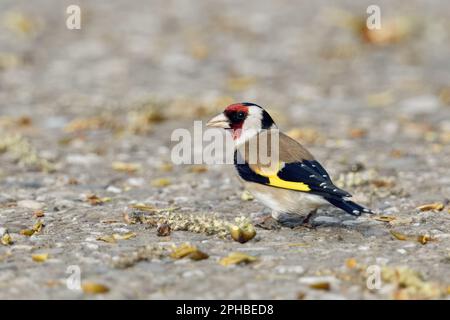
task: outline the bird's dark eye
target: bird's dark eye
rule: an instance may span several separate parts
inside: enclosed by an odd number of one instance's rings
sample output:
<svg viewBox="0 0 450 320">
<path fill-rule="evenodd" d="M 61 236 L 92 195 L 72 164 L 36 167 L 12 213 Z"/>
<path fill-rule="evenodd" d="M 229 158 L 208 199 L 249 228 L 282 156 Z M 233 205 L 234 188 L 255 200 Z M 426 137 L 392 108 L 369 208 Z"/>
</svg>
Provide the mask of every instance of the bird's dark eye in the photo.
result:
<svg viewBox="0 0 450 320">
<path fill-rule="evenodd" d="M 241 111 L 236 114 L 236 119 L 239 120 L 243 120 L 245 117 L 245 113 Z"/>
</svg>

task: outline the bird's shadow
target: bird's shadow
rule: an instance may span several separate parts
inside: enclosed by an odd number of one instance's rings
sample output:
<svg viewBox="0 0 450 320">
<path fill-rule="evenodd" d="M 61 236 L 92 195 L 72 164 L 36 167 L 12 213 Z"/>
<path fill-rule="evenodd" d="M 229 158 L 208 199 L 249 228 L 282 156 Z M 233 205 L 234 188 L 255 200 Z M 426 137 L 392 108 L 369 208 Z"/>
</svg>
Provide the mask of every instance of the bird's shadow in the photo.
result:
<svg viewBox="0 0 450 320">
<path fill-rule="evenodd" d="M 322 209 L 310 216 L 307 222 L 305 220 L 305 216 L 286 214 L 280 214 L 277 221 L 271 216 L 270 211 L 263 210 L 257 215 L 258 219 L 254 220 L 256 226 L 266 229 L 273 229 L 287 228 L 299 230 L 305 228 L 314 230 L 322 228 L 333 228 L 355 230 L 366 236 L 375 235 L 381 235 L 387 232 L 381 223 L 374 223 L 374 222 L 367 213 L 360 216 L 353 216 L 345 213 L 339 210 Z"/>
</svg>

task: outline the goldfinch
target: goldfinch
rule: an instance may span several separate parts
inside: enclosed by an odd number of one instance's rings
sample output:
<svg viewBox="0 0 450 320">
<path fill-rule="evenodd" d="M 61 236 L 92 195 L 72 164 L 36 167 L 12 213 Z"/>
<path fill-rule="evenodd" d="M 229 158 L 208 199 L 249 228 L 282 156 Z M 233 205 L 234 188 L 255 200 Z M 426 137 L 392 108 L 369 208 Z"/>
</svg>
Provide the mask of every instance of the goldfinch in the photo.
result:
<svg viewBox="0 0 450 320">
<path fill-rule="evenodd" d="M 347 192 L 335 186 L 326 170 L 322 166 L 301 144 L 279 131 L 271 116 L 261 107 L 252 103 L 237 103 L 229 106 L 221 113 L 213 118 L 207 123 L 207 127 L 215 127 L 230 130 L 235 143 L 234 164 L 238 174 L 247 190 L 261 203 L 272 210 L 272 217 L 278 220 L 283 216 L 299 215 L 304 218 L 303 223 L 307 223 L 312 214 L 320 207 L 331 204 L 354 216 L 358 216 L 362 213 L 372 213 L 372 211 L 348 199 L 351 195 Z"/>
</svg>

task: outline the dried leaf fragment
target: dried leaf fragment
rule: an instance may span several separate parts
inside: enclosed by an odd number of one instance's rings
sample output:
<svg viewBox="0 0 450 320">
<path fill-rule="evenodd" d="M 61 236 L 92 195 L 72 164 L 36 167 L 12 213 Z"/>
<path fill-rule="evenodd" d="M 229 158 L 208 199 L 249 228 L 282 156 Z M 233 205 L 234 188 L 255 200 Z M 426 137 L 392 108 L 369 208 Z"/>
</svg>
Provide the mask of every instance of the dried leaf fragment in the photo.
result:
<svg viewBox="0 0 450 320">
<path fill-rule="evenodd" d="M 112 163 L 112 168 L 117 171 L 123 172 L 132 173 L 139 171 L 141 169 L 141 165 L 137 163 L 128 163 L 117 161 Z"/>
<path fill-rule="evenodd" d="M 32 236 L 35 232 L 34 230 L 30 229 L 22 229 L 21 231 L 20 229 L 20 234 L 23 235 L 28 236 Z"/>
<path fill-rule="evenodd" d="M 383 178 L 379 178 L 381 179 L 374 179 L 371 181 L 370 182 L 371 184 L 378 188 L 391 188 L 395 186 L 395 181 L 394 181 L 391 179 Z"/>
<path fill-rule="evenodd" d="M 156 178 L 158 179 L 154 179 L 151 181 L 151 185 L 154 187 L 160 187 L 160 188 L 169 186 L 171 183 L 171 181 L 169 179 L 165 178 Z"/>
<path fill-rule="evenodd" d="M 101 294 L 109 292 L 110 290 L 108 287 L 102 284 L 93 282 L 84 282 L 81 286 L 82 289 L 84 293 L 89 294 Z"/>
<path fill-rule="evenodd" d="M 352 128 L 354 129 L 350 129 L 348 135 L 352 138 L 358 139 L 356 138 L 362 138 L 366 136 L 368 131 L 362 128 Z"/>
<path fill-rule="evenodd" d="M 173 164 L 168 162 L 163 162 L 159 167 L 159 169 L 163 172 L 169 172 L 173 171 Z"/>
<path fill-rule="evenodd" d="M 306 293 L 302 292 L 298 292 L 296 298 L 298 300 L 304 300 L 306 296 Z"/>
<path fill-rule="evenodd" d="M 131 208 L 136 209 L 142 211 L 150 212 L 155 213 L 168 212 L 172 212 L 180 208 L 178 207 L 173 207 L 161 208 L 157 208 L 153 206 L 149 205 L 146 205 L 142 203 L 138 203 L 138 204 L 131 205 Z"/>
<path fill-rule="evenodd" d="M 33 254 L 32 256 L 32 260 L 36 262 L 44 262 L 48 259 L 49 255 L 48 253 L 43 253 L 41 254 Z"/>
<path fill-rule="evenodd" d="M 44 225 L 42 221 L 40 220 L 39 220 L 33 225 L 32 230 L 36 233 L 37 233 L 41 231 Z"/>
<path fill-rule="evenodd" d="M 383 28 L 379 29 L 369 29 L 366 24 L 367 23 L 361 21 L 361 28 L 360 32 L 362 37 L 365 41 L 374 45 L 378 45 L 382 46 L 384 45 L 396 43 L 406 39 L 407 37 L 411 35 L 414 28 L 415 23 L 411 18 L 407 17 L 399 17 L 401 16 L 389 19 L 383 23 Z"/>
<path fill-rule="evenodd" d="M 194 165 L 189 168 L 189 172 L 194 173 L 203 173 L 207 171 L 209 169 L 204 165 Z"/>
<path fill-rule="evenodd" d="M 116 240 L 114 236 L 110 235 L 103 235 L 105 236 L 101 236 L 97 238 L 97 240 L 102 241 L 109 243 L 116 243 Z"/>
<path fill-rule="evenodd" d="M 395 218 L 397 217 L 387 216 L 379 216 L 374 218 L 374 220 L 380 221 L 383 222 L 390 222 L 397 219 Z"/>
<path fill-rule="evenodd" d="M 443 203 L 438 202 L 436 203 L 425 204 L 418 207 L 416 208 L 419 209 L 421 211 L 432 211 L 430 210 L 437 211 L 442 211 L 444 208 L 445 207 Z"/>
<path fill-rule="evenodd" d="M 256 257 L 252 256 L 239 252 L 232 252 L 226 257 L 222 258 L 219 262 L 221 265 L 226 266 L 236 264 L 246 264 L 254 262 L 258 260 Z"/>
<path fill-rule="evenodd" d="M 65 126 L 64 131 L 68 133 L 79 133 L 85 131 L 89 131 L 102 129 L 106 129 L 117 130 L 121 128 L 121 125 L 117 123 L 113 116 L 108 114 L 103 114 L 105 115 L 96 116 L 85 118 L 78 118 L 74 119 L 69 123 Z"/>
<path fill-rule="evenodd" d="M 157 210 L 154 206 L 148 205 L 146 205 L 142 203 L 137 203 L 139 204 L 135 204 L 131 205 L 131 208 L 144 211 L 155 212 L 153 211 Z"/>
<path fill-rule="evenodd" d="M 309 247 L 310 245 L 306 243 L 290 243 L 289 242 L 288 247 Z"/>
<path fill-rule="evenodd" d="M 46 216 L 45 215 L 45 214 L 43 210 L 37 210 L 33 212 L 33 215 L 38 218 Z"/>
<path fill-rule="evenodd" d="M 355 258 L 350 258 L 346 260 L 346 263 L 345 263 L 348 268 L 351 269 L 355 268 L 357 266 L 357 262 Z"/>
<path fill-rule="evenodd" d="M 93 206 L 100 205 L 104 204 L 106 202 L 110 202 L 112 199 L 108 197 L 100 198 L 97 195 L 93 194 L 92 194 L 87 196 L 86 200 L 89 204 Z"/>
<path fill-rule="evenodd" d="M 136 237 L 136 233 L 132 232 L 127 232 L 129 233 L 118 234 L 116 233 L 111 236 L 116 240 L 128 240 L 132 238 Z"/>
<path fill-rule="evenodd" d="M 241 195 L 241 200 L 246 201 L 250 201 L 254 200 L 254 196 L 249 192 L 250 191 L 244 190 Z"/>
<path fill-rule="evenodd" d="M 428 243 L 428 242 L 434 240 L 428 235 L 419 235 L 417 239 L 419 243 L 423 244 L 424 245 Z"/>
<path fill-rule="evenodd" d="M 199 250 L 197 250 L 195 251 L 189 255 L 189 258 L 192 260 L 197 261 L 207 259 L 209 258 L 209 255 Z"/>
<path fill-rule="evenodd" d="M 34 21 L 28 16 L 21 12 L 8 12 L 5 18 L 5 26 L 10 30 L 18 34 L 18 35 L 25 36 L 29 35 L 35 31 L 36 27 L 36 22 Z"/>
<path fill-rule="evenodd" d="M 170 256 L 175 259 L 181 259 L 185 257 L 188 257 L 193 260 L 201 260 L 206 259 L 210 256 L 209 255 L 201 251 L 196 247 L 191 245 L 188 243 L 184 243 L 178 247 L 174 247 L 172 252 Z"/>
<path fill-rule="evenodd" d="M 396 239 L 401 240 L 402 240 L 402 241 L 407 239 L 407 236 L 403 234 L 391 230 L 390 232 Z"/>
</svg>

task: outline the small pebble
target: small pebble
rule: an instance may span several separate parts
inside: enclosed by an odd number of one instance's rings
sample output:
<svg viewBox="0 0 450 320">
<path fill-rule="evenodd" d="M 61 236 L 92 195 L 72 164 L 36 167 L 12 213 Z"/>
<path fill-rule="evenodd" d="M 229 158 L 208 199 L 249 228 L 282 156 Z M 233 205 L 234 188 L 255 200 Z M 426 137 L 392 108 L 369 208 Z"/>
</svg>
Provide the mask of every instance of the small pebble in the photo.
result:
<svg viewBox="0 0 450 320">
<path fill-rule="evenodd" d="M 22 200 L 17 202 L 17 206 L 23 208 L 34 210 L 39 210 L 44 208 L 45 206 L 44 204 L 33 200 Z"/>
</svg>

